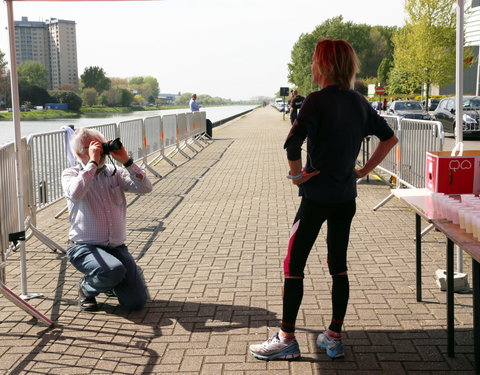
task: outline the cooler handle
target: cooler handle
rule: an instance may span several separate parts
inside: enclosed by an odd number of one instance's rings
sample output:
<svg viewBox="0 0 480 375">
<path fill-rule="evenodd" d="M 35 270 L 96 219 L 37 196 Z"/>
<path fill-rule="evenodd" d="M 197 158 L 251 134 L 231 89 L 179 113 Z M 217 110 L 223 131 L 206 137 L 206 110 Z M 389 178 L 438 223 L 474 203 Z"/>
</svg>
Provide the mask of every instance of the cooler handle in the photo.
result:
<svg viewBox="0 0 480 375">
<path fill-rule="evenodd" d="M 458 142 L 454 147 L 452 150 L 451 155 L 452 156 L 462 156 L 463 154 L 463 142 Z M 456 151 L 460 152 L 457 154 L 459 155 L 455 155 Z"/>
</svg>

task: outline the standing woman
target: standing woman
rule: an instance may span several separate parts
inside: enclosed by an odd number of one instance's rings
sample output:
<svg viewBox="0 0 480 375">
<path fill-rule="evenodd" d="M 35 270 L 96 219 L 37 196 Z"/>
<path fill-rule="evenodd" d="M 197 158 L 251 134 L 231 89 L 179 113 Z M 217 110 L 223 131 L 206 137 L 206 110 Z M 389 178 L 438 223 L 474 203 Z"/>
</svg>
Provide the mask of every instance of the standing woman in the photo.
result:
<svg viewBox="0 0 480 375">
<path fill-rule="evenodd" d="M 299 194 L 302 198 L 291 232 L 287 254 L 284 260 L 284 277 L 283 315 L 280 330 L 264 343 L 250 346 L 251 353 L 258 359 L 292 359 L 300 356 L 300 349 L 295 337 L 295 323 L 303 295 L 304 270 L 308 256 L 323 223 L 327 221 L 327 258 L 329 271 L 332 278 L 332 316 L 330 326 L 317 337 L 316 346 L 325 349 L 328 357 L 335 358 L 344 356 L 341 331 L 349 300 L 349 283 L 347 271 L 347 252 L 351 222 L 356 210 L 356 179 L 365 176 L 379 164 L 398 141 L 384 119 L 380 117 L 364 98 L 352 89 L 355 75 L 359 70 L 359 60 L 350 44 L 345 41 L 319 38 L 313 57 L 312 68 L 313 82 L 320 85 L 321 90 L 310 94 L 305 100 L 285 143 L 290 171 L 288 178 L 299 187 Z M 380 142 L 373 155 L 362 169 L 355 169 L 355 164 L 364 138 L 370 135 L 378 136 Z M 302 170 L 301 147 L 307 137 L 307 158 L 305 168 Z"/>
</svg>

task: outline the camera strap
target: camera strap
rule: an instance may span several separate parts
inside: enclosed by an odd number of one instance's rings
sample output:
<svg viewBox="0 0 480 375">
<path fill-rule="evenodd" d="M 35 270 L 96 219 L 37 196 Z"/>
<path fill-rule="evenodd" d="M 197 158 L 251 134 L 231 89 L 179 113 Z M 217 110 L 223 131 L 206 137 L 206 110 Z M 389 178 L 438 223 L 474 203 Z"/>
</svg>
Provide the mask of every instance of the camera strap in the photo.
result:
<svg viewBox="0 0 480 375">
<path fill-rule="evenodd" d="M 108 156 L 110 160 L 113 165 L 114 169 L 111 176 L 114 176 L 116 174 L 117 170 L 116 165 L 110 154 L 108 154 Z"/>
</svg>

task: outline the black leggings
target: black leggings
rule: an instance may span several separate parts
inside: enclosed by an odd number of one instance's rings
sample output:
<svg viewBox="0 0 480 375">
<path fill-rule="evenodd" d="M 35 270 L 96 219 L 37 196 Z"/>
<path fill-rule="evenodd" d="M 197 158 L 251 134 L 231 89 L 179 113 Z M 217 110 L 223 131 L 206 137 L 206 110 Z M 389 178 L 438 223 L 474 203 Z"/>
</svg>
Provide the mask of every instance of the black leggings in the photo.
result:
<svg viewBox="0 0 480 375">
<path fill-rule="evenodd" d="M 333 278 L 332 300 L 333 310 L 332 325 L 335 321 L 332 331 L 339 332 L 345 315 L 348 301 L 349 289 L 348 276 L 339 274 L 347 271 L 347 252 L 351 223 L 356 211 L 355 200 L 336 204 L 327 204 L 302 198 L 291 232 L 287 255 L 284 261 L 284 269 L 285 279 L 282 329 L 286 332 L 293 332 L 298 311 L 303 295 L 303 286 L 304 270 L 307 259 L 323 223 L 327 220 L 327 259 L 329 271 Z"/>
</svg>

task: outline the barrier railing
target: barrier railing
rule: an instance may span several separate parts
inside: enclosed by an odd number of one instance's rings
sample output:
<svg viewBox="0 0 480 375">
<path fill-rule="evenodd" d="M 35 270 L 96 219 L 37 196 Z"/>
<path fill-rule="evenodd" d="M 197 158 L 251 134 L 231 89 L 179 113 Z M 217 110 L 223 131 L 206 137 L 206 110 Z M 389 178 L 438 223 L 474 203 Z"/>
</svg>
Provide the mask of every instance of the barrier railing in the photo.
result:
<svg viewBox="0 0 480 375">
<path fill-rule="evenodd" d="M 11 291 L 6 285 L 7 281 L 6 274 L 6 264 L 8 256 L 10 252 L 17 249 L 17 244 L 9 238 L 10 234 L 18 232 L 19 220 L 19 213 L 16 200 L 12 198 L 17 196 L 17 181 L 15 177 L 16 173 L 15 146 L 13 142 L 0 147 L 0 230 L 0 293 L 11 302 L 29 314 L 50 326 L 55 324 L 27 303 L 19 296 Z M 20 151 L 27 157 L 23 158 L 24 184 L 23 194 L 24 198 L 24 212 L 25 220 L 28 224 L 35 219 L 34 198 L 32 192 L 32 182 L 30 164 L 30 150 L 24 137 L 19 145 Z M 30 297 L 27 292 L 26 273 L 26 264 L 22 264 L 20 268 L 21 269 L 22 289 L 22 297 L 26 299 Z M 19 251 L 25 251 L 24 245 Z M 19 238 L 23 242 L 26 238 Z M 21 262 L 25 257 L 21 256 Z"/>
<path fill-rule="evenodd" d="M 69 137 L 72 133 L 71 128 L 59 131 L 32 135 L 26 141 L 24 137 L 21 141 L 22 152 L 26 155 L 23 169 L 24 173 L 23 180 L 25 188 L 25 225 L 26 237 L 19 241 L 26 241 L 34 235 L 53 250 L 65 250 L 36 228 L 36 212 L 53 204 L 63 197 L 61 178 L 63 170 L 76 162 L 69 155 Z M 190 159 L 190 156 L 181 150 L 187 147 L 196 153 L 200 152 L 188 143 L 194 143 L 202 147 L 197 141 L 206 130 L 206 112 L 197 112 L 180 115 L 167 115 L 108 124 L 88 126 L 101 132 L 107 140 L 120 137 L 131 157 L 136 161 L 142 161 L 146 168 L 159 177 L 161 177 L 150 165 L 147 159 L 154 156 L 153 161 L 165 160 L 174 167 L 178 166 L 168 157 L 178 151 Z M 22 275 L 22 296 L 15 295 L 6 285 L 6 264 L 9 252 L 16 249 L 16 245 L 10 244 L 9 235 L 18 231 L 18 210 L 16 202 L 15 156 L 14 143 L 0 146 L 0 218 L 0 293 L 13 303 L 34 317 L 51 326 L 55 324 L 23 300 L 34 296 L 26 293 L 26 258 L 22 267 L 25 271 Z M 54 216 L 59 217 L 66 209 Z"/>
<path fill-rule="evenodd" d="M 28 143 L 31 149 L 31 159 L 33 179 L 33 190 L 35 194 L 37 211 L 63 198 L 63 192 L 61 182 L 61 172 L 69 166 L 65 142 L 65 131 L 54 131 L 47 133 L 31 135 L 28 139 Z"/>
<path fill-rule="evenodd" d="M 377 167 L 377 169 L 388 175 L 393 178 L 395 178 L 398 186 L 399 180 L 397 164 L 397 150 L 395 147 L 385 158 Z M 400 124 L 401 118 L 396 116 L 382 116 L 386 121 L 389 126 L 393 131 L 395 136 L 400 139 L 399 133 L 400 129 Z M 375 149 L 379 142 L 378 138 L 374 137 L 369 137 L 369 148 L 366 153 L 369 157 L 368 153 Z"/>
<path fill-rule="evenodd" d="M 176 137 L 177 151 L 187 158 L 191 157 L 182 150 L 185 148 L 187 148 L 196 153 L 199 152 L 188 144 L 189 132 L 187 118 L 187 113 L 176 114 L 176 132 L 177 136 Z"/>
<path fill-rule="evenodd" d="M 444 136 L 442 124 L 437 121 L 431 121 L 407 119 L 401 119 L 389 116 L 383 116 L 387 121 L 394 131 L 399 140 L 398 144 L 391 150 L 383 162 L 379 165 L 377 169 L 395 178 L 397 188 L 405 187 L 410 188 L 422 187 L 425 183 L 425 174 L 426 152 L 431 151 L 443 151 Z M 373 153 L 378 143 L 377 139 L 374 137 L 370 139 L 369 153 Z M 377 210 L 394 197 L 392 193 L 383 200 L 372 209 Z"/>
</svg>

